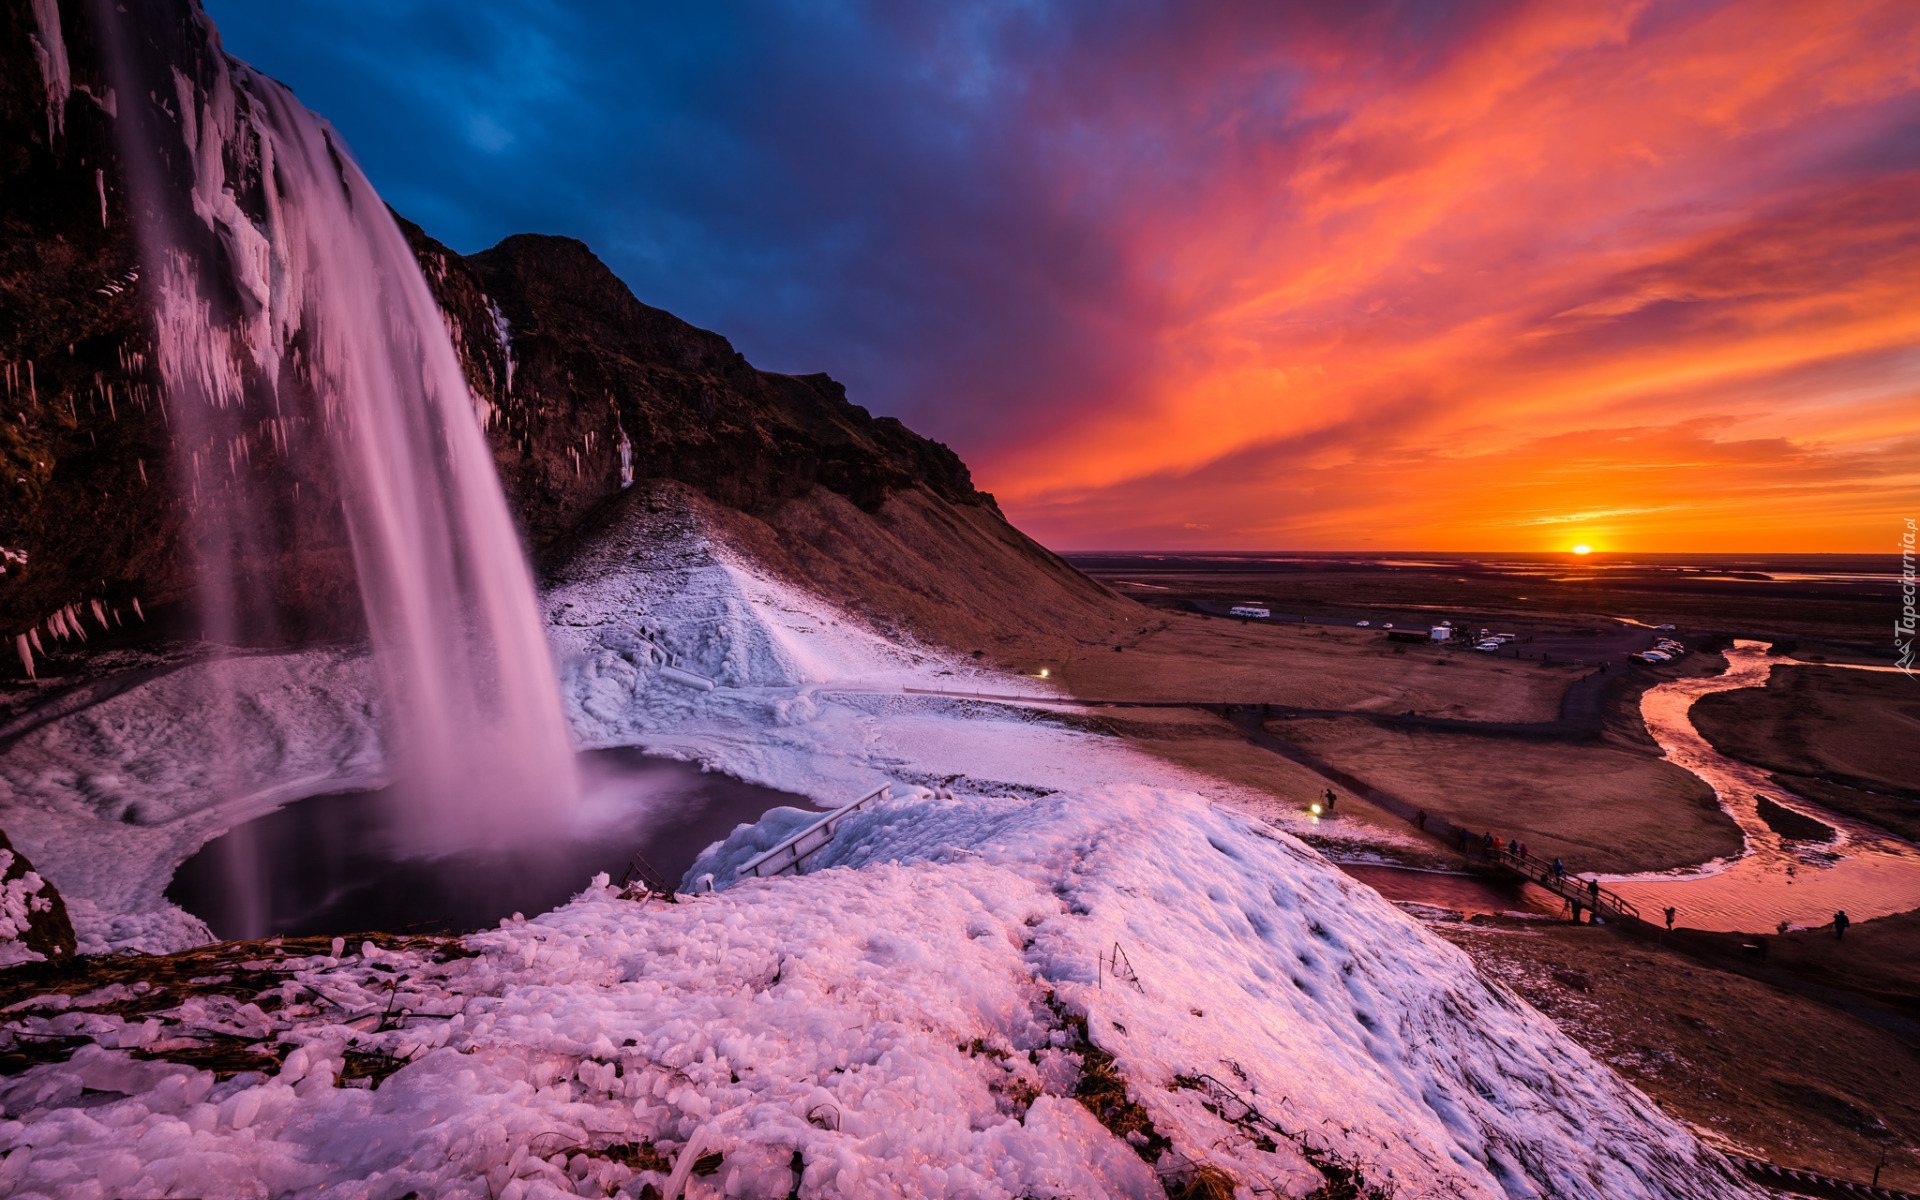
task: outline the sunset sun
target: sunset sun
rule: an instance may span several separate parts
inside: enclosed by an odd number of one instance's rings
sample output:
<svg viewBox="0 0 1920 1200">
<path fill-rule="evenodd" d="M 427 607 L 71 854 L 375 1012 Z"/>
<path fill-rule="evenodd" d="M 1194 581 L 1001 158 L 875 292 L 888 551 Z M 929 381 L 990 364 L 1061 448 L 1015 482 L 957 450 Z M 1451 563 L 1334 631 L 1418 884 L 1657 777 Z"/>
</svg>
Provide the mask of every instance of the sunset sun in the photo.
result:
<svg viewBox="0 0 1920 1200">
<path fill-rule="evenodd" d="M 1571 552 L 1576 555 L 1584 556 L 1591 553 L 1591 548 L 1588 544 L 1582 543 L 1573 546 Z"/>
</svg>

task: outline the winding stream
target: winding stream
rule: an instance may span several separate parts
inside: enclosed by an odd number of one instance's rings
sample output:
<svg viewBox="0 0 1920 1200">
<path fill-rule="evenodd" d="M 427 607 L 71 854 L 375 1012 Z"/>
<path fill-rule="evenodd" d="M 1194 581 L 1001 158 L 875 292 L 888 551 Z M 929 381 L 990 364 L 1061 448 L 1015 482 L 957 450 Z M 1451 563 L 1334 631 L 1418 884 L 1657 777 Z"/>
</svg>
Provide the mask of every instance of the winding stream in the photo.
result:
<svg viewBox="0 0 1920 1200">
<path fill-rule="evenodd" d="M 1645 691 L 1640 705 L 1645 724 L 1669 759 L 1707 782 L 1745 837 L 1742 855 L 1672 872 L 1600 877 L 1654 921 L 1665 906 L 1676 906 L 1679 926 L 1723 932 L 1773 932 L 1781 922 L 1810 927 L 1828 924 L 1838 909 L 1859 921 L 1920 908 L 1920 849 L 1876 827 L 1821 807 L 1774 784 L 1766 770 L 1722 755 L 1693 726 L 1690 709 L 1701 696 L 1739 688 L 1765 686 L 1775 665 L 1844 666 L 1771 657 L 1764 642 L 1742 640 L 1725 654 L 1729 668 L 1719 676 L 1673 680 Z M 1776 832 L 1760 817 L 1757 796 L 1836 829 L 1835 839 L 1822 843 L 1789 840 Z M 1896 668 L 1859 667 L 1854 669 L 1888 671 Z"/>
</svg>

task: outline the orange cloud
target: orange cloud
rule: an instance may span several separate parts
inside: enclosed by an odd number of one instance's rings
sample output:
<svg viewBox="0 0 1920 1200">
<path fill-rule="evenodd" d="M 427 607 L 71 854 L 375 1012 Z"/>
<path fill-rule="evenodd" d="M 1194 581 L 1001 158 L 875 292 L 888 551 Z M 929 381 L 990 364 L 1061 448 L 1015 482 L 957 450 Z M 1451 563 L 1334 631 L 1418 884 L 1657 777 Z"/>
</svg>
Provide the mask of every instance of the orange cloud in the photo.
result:
<svg viewBox="0 0 1920 1200">
<path fill-rule="evenodd" d="M 1076 105 L 1067 79 L 1035 108 L 1081 156 L 1064 152 L 1059 204 L 1100 222 L 1120 245 L 1124 267 L 1114 302 L 1143 367 L 1128 386 L 1076 400 L 1025 443 L 975 454 L 977 473 L 1014 518 L 1051 545 L 1539 549 L 1596 539 L 1617 550 L 1880 550 L 1920 485 L 1920 27 L 1907 3 L 1760 2 L 1710 5 L 1553 3 L 1512 7 L 1432 52 L 1410 52 L 1373 24 L 1208 41 L 1205 59 L 1125 100 L 1108 91 Z M 1120 168 L 1106 157 L 1115 143 L 1146 147 Z"/>
</svg>

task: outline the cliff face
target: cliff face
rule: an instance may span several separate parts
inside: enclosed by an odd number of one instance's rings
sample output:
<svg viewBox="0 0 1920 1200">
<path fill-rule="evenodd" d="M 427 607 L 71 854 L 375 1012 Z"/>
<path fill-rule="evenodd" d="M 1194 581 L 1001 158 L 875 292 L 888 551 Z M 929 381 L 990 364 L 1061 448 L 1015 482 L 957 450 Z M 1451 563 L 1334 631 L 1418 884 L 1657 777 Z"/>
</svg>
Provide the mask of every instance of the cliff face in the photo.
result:
<svg viewBox="0 0 1920 1200">
<path fill-rule="evenodd" d="M 848 401 L 843 387 L 826 375 L 791 376 L 756 370 L 723 338 L 642 303 L 580 241 L 524 234 L 464 259 L 403 221 L 466 365 L 508 494 L 540 561 L 564 575 L 575 546 L 637 517 L 634 506 L 689 505 L 761 565 L 845 607 L 884 631 L 962 649 L 998 650 L 1030 634 L 1074 637 L 1134 614 L 1136 609 L 1011 527 L 953 450 Z"/>
<path fill-rule="evenodd" d="M 132 599 L 143 595 L 147 604 L 182 595 L 187 583 L 180 508 L 169 485 L 171 439 L 152 370 L 147 302 L 114 144 L 114 112 L 119 105 L 100 71 L 100 49 L 79 17 L 80 5 L 34 5 L 18 0 L 0 7 L 0 375 L 0 568 L 0 625 L 5 675 L 20 676 L 13 638 L 35 626 L 46 651 L 55 651 L 59 638 L 44 622 L 70 605 L 97 644 L 105 633 L 89 610 L 94 599 L 133 622 Z M 42 22 L 40 9 L 60 14 L 60 21 Z"/>
<path fill-rule="evenodd" d="M 192 633 L 193 561 L 202 554 L 241 559 L 267 599 L 243 636 L 265 644 L 358 634 L 360 612 L 335 478 L 274 450 L 269 437 L 236 451 L 188 441 L 160 383 L 153 324 L 155 274 L 133 233 L 137 207 L 157 208 L 150 187 L 192 190 L 191 124 L 174 98 L 206 87 L 219 42 L 192 0 L 157 0 L 139 10 L 116 50 L 158 85 L 140 100 L 114 96 L 104 64 L 107 52 L 78 0 L 11 0 L 0 14 L 0 568 L 0 679 L 25 675 L 13 643 L 25 635 L 41 676 L 60 675 L 103 647 L 160 633 Z M 583 521 L 614 519 L 615 502 L 634 482 L 673 481 L 747 520 L 783 570 L 828 589 L 838 601 L 933 640 L 980 641 L 998 618 L 993 581 L 1022 580 L 1048 626 L 1121 602 L 1012 529 L 951 449 L 858 407 L 828 375 L 790 376 L 756 370 L 724 339 L 640 302 L 590 251 L 575 240 L 524 234 L 465 258 L 401 220 L 462 358 L 511 508 L 534 555 L 555 561 Z M 219 473 L 282 472 L 301 484 L 301 501 L 258 514 L 274 535 L 251 542 L 243 529 L 211 532 L 191 519 L 189 459 L 203 478 L 213 456 Z M 164 147 L 162 178 L 133 189 L 116 143 L 128 121 Z M 257 160 L 224 163 L 228 189 L 248 215 L 265 204 L 266 178 Z M 215 327 L 242 319 L 244 297 L 210 296 Z M 195 253 L 232 253 L 211 241 Z"/>
<path fill-rule="evenodd" d="M 871 512 L 895 493 L 921 486 L 948 502 L 996 511 L 991 497 L 975 490 L 965 465 L 950 449 L 847 401 L 844 387 L 825 375 L 791 376 L 756 370 L 723 338 L 640 302 L 584 244 L 569 238 L 519 234 L 480 254 L 459 257 L 410 223 L 403 222 L 462 354 L 496 453 L 502 481 L 535 548 L 544 547 L 635 478 L 676 479 L 731 507 L 756 512 L 821 485 Z"/>
</svg>

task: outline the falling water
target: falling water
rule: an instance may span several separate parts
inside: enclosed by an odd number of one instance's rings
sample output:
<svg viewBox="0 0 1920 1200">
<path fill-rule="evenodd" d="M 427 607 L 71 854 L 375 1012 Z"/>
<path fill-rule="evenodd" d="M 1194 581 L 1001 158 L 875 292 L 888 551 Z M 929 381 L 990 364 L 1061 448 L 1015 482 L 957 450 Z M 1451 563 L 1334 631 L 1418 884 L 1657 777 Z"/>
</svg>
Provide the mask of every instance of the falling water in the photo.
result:
<svg viewBox="0 0 1920 1200">
<path fill-rule="evenodd" d="M 574 762 L 531 580 L 458 357 L 432 294 L 400 229 L 335 132 L 276 82 L 225 56 L 210 23 L 196 8 L 94 2 L 92 12 L 120 100 L 120 151 L 142 258 L 155 284 L 155 347 L 178 453 L 175 479 L 191 515 L 199 561 L 199 607 L 209 641 L 234 645 L 284 621 L 288 594 L 350 566 L 383 691 L 384 736 L 403 800 L 391 815 L 402 848 L 415 854 L 511 844 L 553 828 L 575 803 Z M 326 531 L 344 526 L 344 546 L 330 563 Z"/>
</svg>

